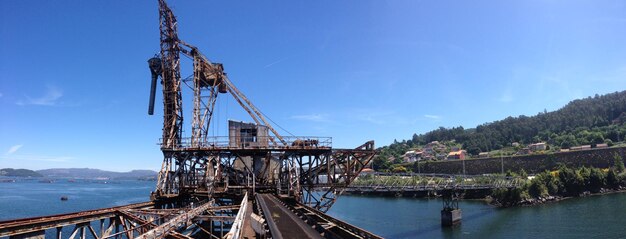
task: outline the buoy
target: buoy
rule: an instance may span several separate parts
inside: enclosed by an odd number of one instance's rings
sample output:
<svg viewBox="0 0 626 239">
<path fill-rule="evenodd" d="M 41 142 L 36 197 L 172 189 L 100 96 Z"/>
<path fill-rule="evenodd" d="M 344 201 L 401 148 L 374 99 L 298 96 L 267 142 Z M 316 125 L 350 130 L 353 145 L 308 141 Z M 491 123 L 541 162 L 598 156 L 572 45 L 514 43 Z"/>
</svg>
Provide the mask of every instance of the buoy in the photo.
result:
<svg viewBox="0 0 626 239">
<path fill-rule="evenodd" d="M 66 196 L 62 196 L 60 199 L 63 201 L 67 201 L 68 199 L 68 197 Z"/>
</svg>

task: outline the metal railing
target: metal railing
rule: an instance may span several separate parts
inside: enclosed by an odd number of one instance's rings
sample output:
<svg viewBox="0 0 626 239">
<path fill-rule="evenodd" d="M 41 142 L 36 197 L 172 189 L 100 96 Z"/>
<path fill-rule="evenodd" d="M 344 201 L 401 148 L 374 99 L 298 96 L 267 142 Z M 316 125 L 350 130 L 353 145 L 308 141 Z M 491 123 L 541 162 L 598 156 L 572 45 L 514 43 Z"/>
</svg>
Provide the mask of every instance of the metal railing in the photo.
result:
<svg viewBox="0 0 626 239">
<path fill-rule="evenodd" d="M 278 137 L 272 136 L 212 136 L 205 139 L 194 139 L 190 137 L 181 138 L 181 141 L 178 143 L 176 148 L 189 148 L 212 149 L 327 149 L 332 147 L 332 137 L 304 136 L 287 136 L 283 137 L 285 144 L 282 143 Z M 164 147 L 165 143 L 161 137 L 158 144 L 159 146 Z"/>
<path fill-rule="evenodd" d="M 370 180 L 358 178 L 345 190 L 350 191 L 426 191 L 454 189 L 486 189 L 509 188 L 514 188 L 521 187 L 526 181 L 520 178 L 507 177 L 485 176 L 441 175 L 432 175 L 423 175 L 419 177 L 403 176 L 374 176 L 377 180 Z"/>
<path fill-rule="evenodd" d="M 244 217 L 246 213 L 247 209 L 248 199 L 248 193 L 246 192 L 244 197 L 240 205 L 239 211 L 237 214 L 230 230 L 225 236 L 226 239 L 237 239 L 241 237 L 243 231 L 242 229 L 244 221 Z"/>
</svg>

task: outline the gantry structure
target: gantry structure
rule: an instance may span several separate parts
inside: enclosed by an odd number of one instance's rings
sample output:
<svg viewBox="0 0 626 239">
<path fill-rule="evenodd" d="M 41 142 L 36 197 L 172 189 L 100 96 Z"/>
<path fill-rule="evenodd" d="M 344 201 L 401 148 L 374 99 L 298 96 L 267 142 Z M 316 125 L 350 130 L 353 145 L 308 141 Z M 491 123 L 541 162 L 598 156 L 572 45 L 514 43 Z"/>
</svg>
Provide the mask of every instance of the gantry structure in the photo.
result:
<svg viewBox="0 0 626 239">
<path fill-rule="evenodd" d="M 178 35 L 176 18 L 164 0 L 159 0 L 160 38 L 160 55 L 150 59 L 149 64 L 152 75 L 152 82 L 150 94 L 149 114 L 153 114 L 157 80 L 161 79 L 163 98 L 163 134 L 160 143 L 164 158 L 159 175 L 156 189 L 152 196 L 155 202 L 165 204 L 173 199 L 200 197 L 212 198 L 219 193 L 256 189 L 293 197 L 296 201 L 321 211 L 327 211 L 342 191 L 375 156 L 374 142 L 370 141 L 352 149 L 333 149 L 331 137 L 282 136 L 266 118 L 264 114 L 238 89 L 228 77 L 221 63 L 212 62 L 194 46 L 180 39 Z M 213 119 L 216 102 L 230 95 L 251 118 L 251 123 L 229 121 L 228 135 L 222 136 L 209 135 L 210 129 L 216 123 Z M 190 137 L 183 137 L 183 94 L 183 90 L 189 90 L 193 96 L 193 105 Z M 185 79 L 181 79 L 181 54 L 193 60 L 193 75 Z"/>
</svg>

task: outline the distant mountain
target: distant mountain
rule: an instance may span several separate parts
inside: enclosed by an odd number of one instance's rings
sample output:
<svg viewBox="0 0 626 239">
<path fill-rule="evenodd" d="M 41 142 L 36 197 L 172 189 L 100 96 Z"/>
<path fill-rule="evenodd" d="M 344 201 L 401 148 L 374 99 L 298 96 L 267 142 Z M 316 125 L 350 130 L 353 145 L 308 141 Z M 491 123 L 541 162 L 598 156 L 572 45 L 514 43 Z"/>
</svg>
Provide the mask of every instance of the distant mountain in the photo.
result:
<svg viewBox="0 0 626 239">
<path fill-rule="evenodd" d="M 41 177 L 44 176 L 34 171 L 26 169 L 20 169 L 6 168 L 2 168 L 4 169 L 0 169 L 0 176 L 22 177 Z"/>
<path fill-rule="evenodd" d="M 98 169 L 84 168 L 56 168 L 52 169 L 37 170 L 38 173 L 44 176 L 49 177 L 77 178 L 98 178 L 121 179 L 139 179 L 156 178 L 158 172 L 150 170 L 134 170 L 127 172 L 119 172 L 107 171 Z"/>
</svg>

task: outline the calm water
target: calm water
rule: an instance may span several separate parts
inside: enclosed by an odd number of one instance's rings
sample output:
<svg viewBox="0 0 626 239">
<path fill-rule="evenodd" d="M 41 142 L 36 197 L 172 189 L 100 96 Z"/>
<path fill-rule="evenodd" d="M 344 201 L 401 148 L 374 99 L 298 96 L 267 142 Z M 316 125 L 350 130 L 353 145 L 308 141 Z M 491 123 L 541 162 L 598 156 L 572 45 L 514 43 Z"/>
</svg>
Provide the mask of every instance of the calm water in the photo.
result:
<svg viewBox="0 0 626 239">
<path fill-rule="evenodd" d="M 479 201 L 461 201 L 460 206 L 463 211 L 463 220 L 460 226 L 450 229 L 442 229 L 440 225 L 441 200 L 363 197 L 357 196 L 342 196 L 328 213 L 333 216 L 388 238 L 626 238 L 626 222 L 623 218 L 626 214 L 626 194 L 614 194 L 567 200 L 559 203 L 533 207 L 502 209 L 493 208 Z M 104 184 L 100 182 L 69 182 L 62 180 L 51 183 L 40 183 L 36 180 L 11 183 L 0 183 L 0 220 L 23 217 L 53 214 L 121 205 L 149 200 L 149 193 L 154 187 L 155 182 L 131 181 L 119 181 L 114 184 Z M 66 194 L 70 199 L 64 202 L 59 199 Z"/>
<path fill-rule="evenodd" d="M 617 194 L 571 199 L 552 204 L 539 206 L 502 209 L 493 208 L 480 201 L 463 201 L 458 204 L 463 212 L 462 224 L 455 228 L 441 228 L 440 223 L 440 212 L 442 205 L 440 200 L 397 198 L 384 198 L 353 196 L 342 196 L 329 212 L 329 214 L 387 238 L 626 238 L 626 194 Z"/>
<path fill-rule="evenodd" d="M 69 182 L 63 178 L 50 183 L 42 183 L 37 180 L 20 180 L 14 183 L 0 183 L 0 220 L 73 212 L 75 211 L 111 207 L 133 203 L 149 201 L 150 191 L 154 190 L 155 182 L 137 181 L 115 181 L 104 183 L 104 181 L 86 181 L 78 180 L 75 182 Z M 59 199 L 63 196 L 68 196 L 69 200 L 64 202 Z"/>
</svg>

